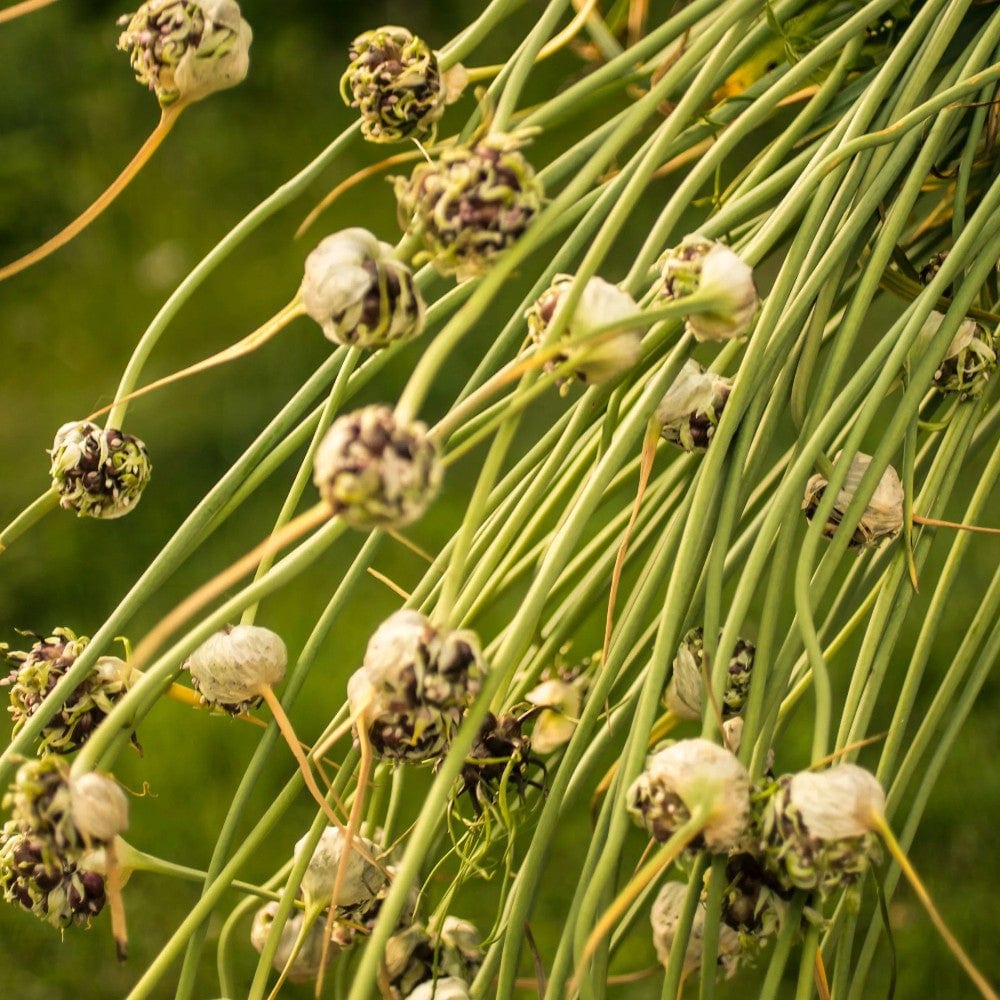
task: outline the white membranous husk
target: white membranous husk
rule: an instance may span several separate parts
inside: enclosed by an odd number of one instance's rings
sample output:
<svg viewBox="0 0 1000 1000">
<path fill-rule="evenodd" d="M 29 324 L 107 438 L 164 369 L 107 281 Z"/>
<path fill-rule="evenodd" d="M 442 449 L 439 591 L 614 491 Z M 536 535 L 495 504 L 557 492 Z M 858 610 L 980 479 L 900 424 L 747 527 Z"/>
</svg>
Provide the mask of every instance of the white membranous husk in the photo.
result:
<svg viewBox="0 0 1000 1000">
<path fill-rule="evenodd" d="M 410 269 L 394 256 L 392 246 L 379 240 L 366 229 L 355 227 L 335 233 L 322 240 L 306 259 L 300 294 L 307 314 L 322 327 L 324 335 L 335 343 L 373 351 L 416 336 L 423 330 L 425 306 Z"/>
<path fill-rule="evenodd" d="M 688 359 L 656 410 L 655 418 L 660 428 L 661 436 L 670 443 L 688 452 L 707 450 L 733 387 L 733 380 L 706 370 L 693 359 Z"/>
<path fill-rule="evenodd" d="M 705 818 L 700 837 L 711 852 L 723 852 L 732 849 L 747 830 L 750 816 L 749 774 L 733 753 L 708 740 L 697 738 L 670 743 L 650 756 L 643 771 L 628 789 L 627 797 L 629 812 L 656 840 L 665 841 L 698 810 L 705 810 Z"/>
<path fill-rule="evenodd" d="M 933 377 L 934 386 L 942 393 L 957 393 L 961 399 L 972 399 L 981 395 L 997 365 L 996 337 L 973 319 L 965 319 L 959 325 L 954 337 L 944 351 L 939 365 Z M 932 311 L 917 336 L 915 354 L 924 352 L 945 318 L 940 312 Z"/>
<path fill-rule="evenodd" d="M 312 925 L 289 968 L 286 977 L 292 983 L 308 982 L 316 979 L 322 966 L 324 922 L 320 919 Z M 303 912 L 295 911 L 290 914 L 281 931 L 279 942 L 272 961 L 272 967 L 277 971 L 283 970 L 287 964 L 297 940 L 301 933 L 306 916 Z M 279 905 L 278 901 L 269 901 L 257 911 L 252 922 L 250 936 L 251 943 L 259 954 L 263 951 Z M 335 958 L 340 949 L 332 943 L 327 950 L 327 962 Z"/>
<path fill-rule="evenodd" d="M 479 690 L 486 669 L 475 634 L 467 630 L 455 631 L 438 628 L 413 609 L 396 612 L 381 624 L 369 641 L 362 666 L 348 681 L 348 699 L 353 713 L 365 726 L 375 751 L 383 758 L 412 761 L 436 759 L 448 745 L 467 708 Z"/>
<path fill-rule="evenodd" d="M 675 881 L 666 881 L 661 888 L 653 904 L 650 916 L 654 945 L 660 963 L 667 967 L 676 935 L 676 929 L 688 890 L 688 884 Z M 684 956 L 684 976 L 700 969 L 702 959 L 706 909 L 703 903 L 698 902 Z M 729 926 L 722 924 L 719 931 L 718 948 L 718 964 L 728 979 L 736 972 L 740 955 L 742 950 L 739 935 Z"/>
<path fill-rule="evenodd" d="M 705 657 L 703 629 L 697 626 L 686 634 L 674 659 L 671 679 L 664 695 L 665 704 L 680 719 L 701 720 L 704 710 L 704 685 L 703 666 Z M 740 713 L 749 693 L 755 650 L 754 644 L 744 638 L 738 638 L 729 660 L 727 682 L 720 709 L 724 719 Z"/>
<path fill-rule="evenodd" d="M 437 980 L 428 981 L 421 984 L 402 1000 L 471 1000 L 470 986 L 460 978 L 448 976 Z"/>
<path fill-rule="evenodd" d="M 903 529 L 903 488 L 898 475 L 892 466 L 887 466 L 856 527 L 849 544 L 854 547 L 875 547 L 884 539 L 895 539 Z M 872 461 L 872 457 L 859 452 L 853 458 L 830 515 L 823 527 L 824 536 L 832 537 L 851 503 L 863 477 Z M 827 488 L 828 481 L 822 474 L 815 474 L 807 483 L 802 507 L 808 518 L 812 518 Z M 833 462 L 838 463 L 842 452 L 837 452 Z"/>
<path fill-rule="evenodd" d="M 388 883 L 388 877 L 384 870 L 374 863 L 379 857 L 381 850 L 377 844 L 358 835 L 352 839 L 351 850 L 337 898 L 333 898 L 338 869 L 342 855 L 345 836 L 337 827 L 329 826 L 324 831 L 312 854 L 300 887 L 309 904 L 332 904 L 343 912 L 355 911 L 362 914 L 371 907 Z M 302 838 L 295 846 L 296 857 L 304 849 L 307 838 Z"/>
<path fill-rule="evenodd" d="M 287 664 L 287 651 L 283 641 L 273 630 L 253 625 L 226 626 L 211 636 L 189 656 L 184 665 L 191 675 L 193 685 L 199 692 L 203 701 L 232 714 L 241 714 L 260 702 L 262 687 L 274 687 L 283 680 Z"/>
<path fill-rule="evenodd" d="M 816 890 L 823 896 L 854 884 L 865 874 L 872 859 L 880 857 L 880 841 L 874 830 L 873 817 L 884 815 L 885 795 L 880 783 L 869 772 L 854 764 L 843 763 L 823 771 L 806 771 L 783 776 L 772 786 L 760 817 L 762 847 L 768 867 L 785 886 Z"/>
</svg>

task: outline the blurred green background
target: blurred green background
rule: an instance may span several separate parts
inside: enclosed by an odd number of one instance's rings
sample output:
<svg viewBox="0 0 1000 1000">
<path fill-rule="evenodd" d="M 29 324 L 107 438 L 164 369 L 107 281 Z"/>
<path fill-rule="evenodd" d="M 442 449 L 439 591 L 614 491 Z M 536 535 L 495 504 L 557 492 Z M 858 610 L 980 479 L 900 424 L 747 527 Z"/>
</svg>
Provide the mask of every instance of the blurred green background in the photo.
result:
<svg viewBox="0 0 1000 1000">
<path fill-rule="evenodd" d="M 45 452 L 57 427 L 111 401 L 123 365 L 139 335 L 176 284 L 232 226 L 351 122 L 337 91 L 348 44 L 359 31 L 384 23 L 403 23 L 439 47 L 480 11 L 475 2 L 323 3 L 243 3 L 255 33 L 249 80 L 188 110 L 162 149 L 118 202 L 80 238 L 45 262 L 0 285 L 0 349 L 2 353 L 0 518 L 5 522 L 47 487 Z M 125 427 L 148 442 L 155 468 L 153 484 L 138 510 L 122 522 L 98 523 L 53 513 L 3 555 L 0 576 L 0 640 L 20 647 L 15 628 L 93 633 L 192 507 L 329 352 L 329 344 L 303 319 L 255 355 L 132 404 Z M 0 260 L 11 260 L 55 232 L 110 181 L 157 122 L 155 99 L 132 81 L 126 56 L 116 51 L 118 3 L 66 1 L 0 28 Z M 146 371 L 146 382 L 235 342 L 287 302 L 298 286 L 303 258 L 323 234 L 361 223 L 392 243 L 399 235 L 390 188 L 380 176 L 353 191 L 297 243 L 293 231 L 311 207 L 338 181 L 389 152 L 356 145 L 299 199 L 264 225 L 205 283 L 170 326 Z M 998 685 L 987 687 L 933 796 L 912 857 L 962 942 L 994 979 L 1000 979 L 995 830 L 1000 822 L 1000 770 L 992 765 L 1000 737 Z M 117 776 L 135 792 L 129 840 L 142 849 L 194 866 L 206 865 L 230 798 L 259 735 L 253 728 L 166 702 L 140 727 L 144 757 L 124 756 Z M 64 936 L 12 907 L 0 907 L 0 995 L 35 1000 L 122 998 L 196 898 L 196 888 L 137 873 L 126 891 L 132 949 L 127 965 L 117 967 L 104 915 L 88 930 L 72 928 Z M 303 739 L 312 739 L 342 702 L 344 680 L 359 662 L 368 634 L 399 600 L 373 579 L 359 589 L 356 608 L 339 621 L 292 716 Z M 126 630 L 134 642 L 187 592 L 268 532 L 298 461 L 296 457 L 172 578 Z M 907 891 L 893 905 L 899 966 L 898 997 L 966 997 L 971 989 Z M 358 546 L 352 536 L 296 584 L 265 602 L 257 621 L 279 631 L 296 653 Z M 571 846 L 588 834 L 584 808 L 576 825 L 564 831 L 532 930 L 547 959 L 576 878 Z M 434 551 L 458 523 L 475 464 L 467 460 L 413 537 Z M 245 877 L 263 879 L 283 862 L 315 813 L 305 796 Z M 473 65 L 506 59 L 542 6 L 531 2 L 493 35 Z M 983 542 L 954 596 L 957 607 L 973 607 L 996 562 L 996 547 Z M 484 327 L 454 360 L 454 375 L 429 404 L 439 411 L 472 369 L 496 331 Z M 363 395 L 362 401 L 392 401 L 421 348 L 411 344 Z M 552 60 L 534 79 L 526 101 L 541 100 L 580 69 L 569 53 Z M 406 587 L 423 573 L 419 560 L 387 545 L 375 565 Z M 497 879 L 460 896 L 457 911 L 489 928 Z M 292 773 L 291 756 L 278 749 L 251 811 L 258 814 Z M 615 969 L 636 969 L 655 961 L 643 922 Z M 942 674 L 964 615 L 942 629 L 929 677 Z M 197 996 L 217 996 L 212 950 L 208 947 Z M 753 997 L 753 976 L 719 987 L 719 997 Z M 621 997 L 659 997 L 658 979 L 620 988 Z M 619 247 L 622 261 L 643 236 L 639 211 Z M 538 139 L 536 160 L 548 161 L 564 139 L 559 133 Z M 494 315 L 509 316 L 524 289 L 515 281 Z M 558 403 L 531 412 L 528 431 L 545 427 Z M 888 958 L 883 963 L 870 996 L 885 996 Z M 597 643 L 597 634 L 581 636 L 576 652 L 588 652 Z M 248 977 L 257 957 L 247 945 L 242 961 Z M 667 194 L 662 186 L 649 192 L 651 211 Z M 287 996 L 311 996 L 309 987 L 291 988 Z M 155 995 L 174 993 L 170 976 Z"/>
</svg>

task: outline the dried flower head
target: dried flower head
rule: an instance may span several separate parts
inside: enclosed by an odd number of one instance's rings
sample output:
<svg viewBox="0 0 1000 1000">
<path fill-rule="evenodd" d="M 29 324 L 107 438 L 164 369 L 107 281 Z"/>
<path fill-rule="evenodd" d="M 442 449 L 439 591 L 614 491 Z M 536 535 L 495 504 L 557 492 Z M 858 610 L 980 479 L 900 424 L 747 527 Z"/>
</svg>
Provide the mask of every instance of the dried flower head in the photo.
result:
<svg viewBox="0 0 1000 1000">
<path fill-rule="evenodd" d="M 449 916 L 444 920 L 439 934 L 431 932 L 419 922 L 396 932 L 387 943 L 385 953 L 386 978 L 392 995 L 407 998 L 420 984 L 433 982 L 435 976 L 452 977 L 466 984 L 473 980 L 482 963 L 481 935 L 472 923 Z"/>
<path fill-rule="evenodd" d="M 381 850 L 378 845 L 358 835 L 352 839 L 351 851 L 337 898 L 332 899 L 344 844 L 344 835 L 338 827 L 328 826 L 314 849 L 301 883 L 301 891 L 308 904 L 327 905 L 331 903 L 342 912 L 364 914 L 371 906 L 389 882 L 384 871 L 368 859 L 377 859 Z M 304 837 L 295 845 L 296 857 L 304 850 L 308 838 Z"/>
<path fill-rule="evenodd" d="M 742 953 L 751 959 L 764 949 L 781 924 L 792 892 L 781 885 L 767 870 L 761 857 L 749 851 L 734 851 L 727 860 L 725 871 L 726 884 L 723 894 L 721 917 L 724 925 L 737 933 Z M 710 872 L 706 872 L 706 885 L 710 880 Z"/>
<path fill-rule="evenodd" d="M 426 248 L 426 259 L 430 259 L 439 272 L 446 275 L 455 274 L 460 281 L 485 273 L 500 253 L 516 241 L 540 210 L 544 197 L 542 185 L 520 149 L 524 143 L 524 136 L 497 133 L 486 136 L 472 147 L 450 147 L 442 150 L 436 162 L 419 164 L 409 178 L 394 177 L 398 219 L 402 229 L 419 235 Z"/>
<path fill-rule="evenodd" d="M 237 85 L 246 77 L 252 33 L 235 0 L 147 0 L 134 14 L 121 16 L 117 22 L 123 29 L 118 41 L 118 49 L 129 53 L 131 65 L 138 81 L 154 92 L 161 107 L 165 108 L 180 101 L 189 104 L 217 91 Z"/>
<path fill-rule="evenodd" d="M 705 662 L 704 633 L 701 627 L 692 628 L 684 637 L 673 662 L 672 676 L 664 696 L 665 705 L 680 718 L 697 720 L 702 718 L 704 707 L 704 684 Z M 720 708 L 724 719 L 741 712 L 749 692 L 755 649 L 754 644 L 743 638 L 738 638 L 730 656 L 726 687 Z"/>
<path fill-rule="evenodd" d="M 402 1000 L 471 1000 L 470 985 L 460 978 L 450 976 L 440 979 L 427 981 L 421 984 Z"/>
<path fill-rule="evenodd" d="M 435 759 L 447 747 L 468 706 L 479 692 L 485 669 L 477 638 L 473 632 L 439 629 L 415 610 L 400 610 L 384 621 L 370 638 L 362 666 L 348 681 L 348 697 L 352 712 L 363 720 L 373 746 L 380 757 L 414 762 Z"/>
<path fill-rule="evenodd" d="M 531 704 L 541 709 L 535 718 L 531 738 L 534 752 L 545 755 L 552 752 L 569 741 L 574 733 L 585 695 L 590 685 L 591 675 L 588 669 L 592 661 L 588 660 L 581 665 L 569 668 L 561 667 L 544 673 L 539 684 L 525 695 L 525 699 Z"/>
<path fill-rule="evenodd" d="M 95 661 L 91 671 L 66 699 L 59 711 L 41 731 L 39 753 L 69 753 L 79 748 L 141 674 L 118 657 L 106 656 Z M 72 665 L 90 640 L 85 636 L 77 637 L 69 628 L 56 628 L 50 636 L 44 638 L 33 633 L 22 633 L 37 639 L 28 651 L 7 652 L 6 657 L 13 669 L 0 683 L 10 687 L 10 711 L 14 722 L 14 735 L 20 730 Z"/>
<path fill-rule="evenodd" d="M 545 764 L 531 752 L 531 739 L 521 731 L 524 718 L 506 714 L 498 718 L 490 711 L 484 720 L 460 774 L 462 785 L 458 794 L 468 793 L 476 813 L 481 812 L 483 804 L 492 800 L 505 776 L 521 797 L 529 785 L 544 791 L 544 783 L 527 777 L 529 766 L 540 767 L 544 776 Z"/>
<path fill-rule="evenodd" d="M 781 777 L 769 789 L 763 801 L 760 817 L 761 844 L 769 871 L 786 887 L 817 890 L 822 897 L 854 883 L 867 871 L 870 861 L 880 856 L 879 841 L 871 817 L 884 814 L 885 796 L 880 784 L 869 772 L 854 764 L 844 763 L 820 772 L 807 771 Z"/>
<path fill-rule="evenodd" d="M 660 261 L 664 298 L 678 300 L 696 294 L 718 298 L 719 304 L 709 311 L 691 313 L 686 320 L 686 329 L 699 341 L 725 341 L 744 335 L 751 327 L 759 302 L 752 270 L 737 254 L 724 244 L 694 234 L 685 237 L 678 246 L 666 252 Z"/>
<path fill-rule="evenodd" d="M 126 515 L 137 503 L 150 478 L 152 467 L 145 446 L 141 440 L 116 429 L 103 429 L 88 421 L 65 423 L 57 432 L 50 452 L 52 487 L 60 496 L 60 506 L 75 510 L 79 515 L 111 520 Z"/>
<path fill-rule="evenodd" d="M 190 672 L 193 686 L 199 691 L 203 703 L 215 706 L 233 715 L 238 715 L 261 703 L 261 688 L 277 685 L 284 677 L 287 664 L 287 650 L 281 637 L 267 628 L 251 625 L 225 626 L 210 637 L 187 658 L 183 667 Z"/>
<path fill-rule="evenodd" d="M 641 352 L 641 330 L 631 326 L 617 331 L 611 330 L 589 342 L 569 343 L 586 337 L 597 329 L 619 321 L 634 321 L 640 310 L 633 298 L 617 286 L 595 276 L 589 279 L 577 304 L 567 322 L 562 338 L 567 343 L 565 349 L 545 367 L 549 371 L 571 360 L 574 366 L 572 376 L 556 380 L 563 392 L 567 392 L 574 378 L 586 384 L 599 384 L 610 380 L 630 369 L 638 362 Z M 531 339 L 536 344 L 542 344 L 549 327 L 575 279 L 572 275 L 560 274 L 555 276 L 551 285 L 525 314 Z"/>
<path fill-rule="evenodd" d="M 691 843 L 703 844 L 713 853 L 731 850 L 746 831 L 750 817 L 749 774 L 733 753 L 707 740 L 698 738 L 670 743 L 647 759 L 646 768 L 633 783 L 626 794 L 631 815 L 658 841 L 665 841 L 696 812 L 704 812 L 704 824 L 699 837 Z"/>
<path fill-rule="evenodd" d="M 733 380 L 706 370 L 693 359 L 688 359 L 675 380 L 662 399 L 655 414 L 663 439 L 685 451 L 703 451 L 707 449 L 732 390 Z"/>
<path fill-rule="evenodd" d="M 293 983 L 307 982 L 317 979 L 322 963 L 324 924 L 320 920 L 311 927 L 287 971 L 286 978 Z M 302 912 L 292 912 L 281 929 L 279 942 L 272 961 L 273 968 L 278 972 L 286 968 L 297 940 L 302 932 L 306 915 Z M 263 951 L 279 905 L 278 901 L 270 901 L 256 911 L 251 925 L 250 938 L 252 945 L 259 954 Z M 337 955 L 340 949 L 332 944 L 327 953 L 328 962 Z"/>
<path fill-rule="evenodd" d="M 422 422 L 401 423 L 389 407 L 374 404 L 335 419 L 320 445 L 314 459 L 314 483 L 332 511 L 353 527 L 363 530 L 379 527 L 401 527 L 418 519 L 437 494 L 443 474 L 435 445 Z"/>
<path fill-rule="evenodd" d="M 110 777 L 90 772 L 77 779 L 71 778 L 69 766 L 65 759 L 51 753 L 44 758 L 26 761 L 18 770 L 3 803 L 5 807 L 11 807 L 13 820 L 19 829 L 50 844 L 53 851 L 61 853 L 80 852 L 107 843 L 128 828 L 128 805 L 126 797 L 116 782 Z"/>
<path fill-rule="evenodd" d="M 360 109 L 362 134 L 370 141 L 384 143 L 399 142 L 411 137 L 433 136 L 437 122 L 443 113 L 446 97 L 436 55 L 427 43 L 403 27 L 386 26 L 363 33 L 353 40 L 349 54 L 350 62 L 340 81 L 340 92 L 345 104 Z"/>
<path fill-rule="evenodd" d="M 997 368 L 996 341 L 992 334 L 972 319 L 966 319 L 959 326 L 955 335 L 945 351 L 942 360 L 933 377 L 934 386 L 942 393 L 957 393 L 961 400 L 976 398 L 981 395 L 991 375 Z M 940 312 L 932 311 L 918 335 L 916 343 L 918 351 L 924 352 L 945 318 Z"/>
<path fill-rule="evenodd" d="M 876 547 L 884 538 L 895 539 L 903 528 L 903 491 L 901 482 L 894 468 L 887 466 L 849 542 L 852 547 Z M 832 537 L 846 512 L 873 457 L 859 452 L 853 459 L 823 531 L 825 537 Z M 807 518 L 812 519 L 829 483 L 823 475 L 816 474 L 808 481 L 802 506 Z M 839 462 L 841 452 L 837 452 L 834 461 Z"/>
<path fill-rule="evenodd" d="M 660 963 L 667 967 L 674 943 L 677 927 L 688 891 L 687 884 L 676 881 L 666 881 L 661 888 L 651 909 L 651 921 L 654 945 Z M 700 901 L 696 909 L 684 956 L 683 974 L 687 976 L 701 967 L 705 930 L 706 908 Z M 739 935 L 729 926 L 722 924 L 719 929 L 718 952 L 718 964 L 727 978 L 732 977 L 737 970 L 741 949 Z"/>
<path fill-rule="evenodd" d="M 310 317 L 320 324 L 326 337 L 335 343 L 374 351 L 416 336 L 424 329 L 425 305 L 409 268 L 393 256 L 393 248 L 362 228 L 350 228 L 326 237 L 306 258 L 304 278 L 300 290 L 303 303 Z"/>
<path fill-rule="evenodd" d="M 0 889 L 8 902 L 15 903 L 57 928 L 86 924 L 103 909 L 106 899 L 103 874 L 88 870 L 54 848 L 48 840 L 20 829 L 16 822 L 8 821 L 0 833 Z"/>
</svg>

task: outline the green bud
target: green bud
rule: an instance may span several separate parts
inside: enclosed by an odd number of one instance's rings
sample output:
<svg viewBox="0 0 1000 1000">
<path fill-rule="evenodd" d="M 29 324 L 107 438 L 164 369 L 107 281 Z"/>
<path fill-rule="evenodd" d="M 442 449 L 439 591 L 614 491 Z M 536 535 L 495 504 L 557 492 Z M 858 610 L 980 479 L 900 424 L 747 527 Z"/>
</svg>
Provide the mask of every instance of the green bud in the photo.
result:
<svg viewBox="0 0 1000 1000">
<path fill-rule="evenodd" d="M 89 421 L 65 423 L 58 431 L 50 451 L 52 487 L 60 496 L 60 506 L 75 510 L 79 516 L 109 519 L 121 517 L 133 509 L 149 481 L 152 468 L 144 442 L 115 428 L 104 430 Z"/>
</svg>

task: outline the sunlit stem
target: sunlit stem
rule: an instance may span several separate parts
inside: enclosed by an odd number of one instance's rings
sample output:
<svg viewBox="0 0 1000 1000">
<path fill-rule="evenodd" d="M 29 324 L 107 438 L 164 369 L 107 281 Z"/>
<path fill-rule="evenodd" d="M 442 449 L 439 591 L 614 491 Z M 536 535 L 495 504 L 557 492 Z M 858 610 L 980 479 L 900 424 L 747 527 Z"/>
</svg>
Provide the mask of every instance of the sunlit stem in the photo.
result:
<svg viewBox="0 0 1000 1000">
<path fill-rule="evenodd" d="M 598 920 L 587 939 L 580 955 L 570 988 L 571 994 L 575 994 L 582 980 L 587 964 L 602 941 L 622 918 L 634 901 L 653 880 L 666 869 L 703 830 L 708 816 L 708 810 L 696 807 L 687 821 L 681 825 L 646 865 L 637 872 Z"/>
<path fill-rule="evenodd" d="M 183 685 L 173 682 L 164 695 L 177 702 L 202 711 L 207 707 L 197 692 Z M 262 720 L 247 713 L 242 713 L 234 717 L 240 720 L 254 725 L 260 728 L 266 728 L 266 723 Z"/>
<path fill-rule="evenodd" d="M 932 527 L 941 527 L 978 533 L 993 535 L 1000 535 L 1000 528 L 991 528 L 982 526 L 966 524 L 931 518 L 927 518 L 917 514 L 912 514 L 912 521 L 915 523 Z"/>
<path fill-rule="evenodd" d="M 112 933 L 115 943 L 118 961 L 123 962 L 127 957 L 127 934 L 126 919 L 122 893 L 121 869 L 119 864 L 114 838 L 104 846 L 107 892 L 110 910 Z"/>
<path fill-rule="evenodd" d="M 139 670 L 151 657 L 157 648 L 177 629 L 215 598 L 244 576 L 251 572 L 262 559 L 280 550 L 328 519 L 331 514 L 329 506 L 321 502 L 289 523 L 279 532 L 272 535 L 196 591 L 178 605 L 151 630 L 137 646 L 130 663 Z"/>
<path fill-rule="evenodd" d="M 221 351 L 190 366 L 137 389 L 118 399 L 88 416 L 86 420 L 91 421 L 116 408 L 121 408 L 121 415 L 124 416 L 124 405 L 155 390 L 177 382 L 191 376 L 250 354 L 272 338 L 292 321 L 307 312 L 297 293 L 293 300 L 251 334 Z"/>
<path fill-rule="evenodd" d="M 928 892 L 907 857 L 883 815 L 874 812 L 869 818 L 872 827 L 880 835 L 893 858 L 909 882 L 913 890 L 929 915 L 935 927 L 982 997 L 988 1000 L 998 1000 L 998 995 L 978 970 L 947 926 L 932 901 Z"/>
<path fill-rule="evenodd" d="M 831 1000 L 831 996 L 829 983 L 822 955 L 822 950 L 818 947 L 815 949 L 814 962 L 814 976 L 819 1000 Z"/>
<path fill-rule="evenodd" d="M 56 235 L 32 251 L 0 269 L 0 282 L 40 261 L 66 244 L 81 232 L 107 208 L 132 180 L 162 143 L 171 130 L 185 105 L 178 102 L 162 110 L 160 121 L 129 163 L 110 186 L 72 222 Z"/>
<path fill-rule="evenodd" d="M 22 0 L 22 3 L 17 3 L 0 11 L 0 24 L 10 21 L 20 16 L 28 14 L 43 8 L 56 1 L 54 0 Z"/>
<path fill-rule="evenodd" d="M 275 1000 L 279 993 L 300 951 L 324 907 L 314 904 L 306 910 L 298 933 L 277 981 L 267 1000 Z M 323 972 L 323 963 L 326 959 L 326 942 L 324 942 L 323 958 L 321 962 L 320 977 Z"/>
</svg>

